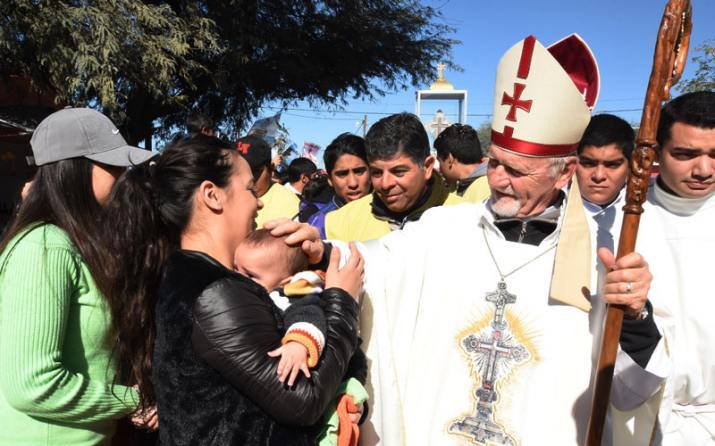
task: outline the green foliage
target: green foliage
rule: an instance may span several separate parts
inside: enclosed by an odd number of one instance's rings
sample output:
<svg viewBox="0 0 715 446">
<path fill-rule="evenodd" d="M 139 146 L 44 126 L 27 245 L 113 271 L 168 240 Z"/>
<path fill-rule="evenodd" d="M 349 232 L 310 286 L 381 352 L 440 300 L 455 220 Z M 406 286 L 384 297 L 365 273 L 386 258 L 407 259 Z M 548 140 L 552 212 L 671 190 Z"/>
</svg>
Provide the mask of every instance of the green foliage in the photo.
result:
<svg viewBox="0 0 715 446">
<path fill-rule="evenodd" d="M 132 0 L 117 0 L 78 2 L 16 0 L 0 3 L 0 58 L 6 62 L 1 69 L 0 75 L 19 74 L 29 76 L 40 88 L 55 92 L 59 101 L 67 104 L 97 106 L 119 123 L 123 123 L 126 131 L 136 141 L 142 137 L 137 130 L 147 131 L 156 115 L 151 109 L 169 109 L 190 106 L 190 98 L 174 87 L 179 83 L 191 86 L 193 77 L 205 72 L 206 68 L 194 58 L 194 51 L 199 48 L 208 53 L 219 53 L 219 48 L 212 22 L 204 17 L 190 21 L 176 15 L 168 5 L 150 4 Z M 147 113 L 142 113 L 136 102 L 152 103 Z"/>
<path fill-rule="evenodd" d="M 483 153 L 486 155 L 488 153 L 491 142 L 491 121 L 484 121 L 476 130 L 478 134 Z"/>
<path fill-rule="evenodd" d="M 697 68 L 693 77 L 685 81 L 680 82 L 677 86 L 679 91 L 683 93 L 706 90 L 711 91 L 715 90 L 715 39 L 710 39 L 694 49 L 702 54 L 692 57 L 692 63 L 697 64 Z"/>
<path fill-rule="evenodd" d="M 451 46 L 456 42 L 445 36 L 454 30 L 440 22 L 439 12 L 414 0 L 201 0 L 195 1 L 83 0 L 17 0 L 0 2 L 0 58 L 5 62 L 0 68 L 0 76 L 19 74 L 29 76 L 39 87 L 56 92 L 59 100 L 68 104 L 97 106 L 117 122 L 132 144 L 157 132 L 165 137 L 174 126 L 183 126 L 188 111 L 199 108 L 235 135 L 266 101 L 279 101 L 286 104 L 302 99 L 338 108 L 349 97 L 375 98 L 397 88 L 429 82 L 435 62 L 446 61 L 451 67 Z"/>
</svg>

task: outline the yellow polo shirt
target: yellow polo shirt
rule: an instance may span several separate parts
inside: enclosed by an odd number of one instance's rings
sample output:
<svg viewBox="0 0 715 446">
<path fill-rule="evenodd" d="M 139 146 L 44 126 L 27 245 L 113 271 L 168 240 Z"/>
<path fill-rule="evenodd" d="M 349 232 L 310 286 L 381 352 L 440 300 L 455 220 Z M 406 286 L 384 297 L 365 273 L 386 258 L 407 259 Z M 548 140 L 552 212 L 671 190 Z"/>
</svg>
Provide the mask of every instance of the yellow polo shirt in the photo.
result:
<svg viewBox="0 0 715 446">
<path fill-rule="evenodd" d="M 282 218 L 287 218 L 292 219 L 298 214 L 300 201 L 298 197 L 292 192 L 280 184 L 273 184 L 265 194 L 260 199 L 263 204 L 263 208 L 258 211 L 256 222 L 258 228 L 262 228 L 264 223 L 271 220 Z"/>
</svg>

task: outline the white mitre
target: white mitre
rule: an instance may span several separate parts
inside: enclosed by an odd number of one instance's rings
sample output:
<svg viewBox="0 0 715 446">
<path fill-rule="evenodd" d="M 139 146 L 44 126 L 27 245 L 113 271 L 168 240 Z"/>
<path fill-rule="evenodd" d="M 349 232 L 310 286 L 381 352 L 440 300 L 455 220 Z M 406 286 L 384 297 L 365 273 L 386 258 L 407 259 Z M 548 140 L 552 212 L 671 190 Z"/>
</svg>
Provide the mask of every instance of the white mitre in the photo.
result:
<svg viewBox="0 0 715 446">
<path fill-rule="evenodd" d="M 588 123 L 599 93 L 599 72 L 595 58 L 585 42 L 575 33 L 546 48 L 531 35 L 510 48 L 499 62 L 496 78 L 492 126 L 492 142 L 501 148 L 529 156 L 543 157 L 566 156 L 576 151 L 577 146 Z"/>
</svg>

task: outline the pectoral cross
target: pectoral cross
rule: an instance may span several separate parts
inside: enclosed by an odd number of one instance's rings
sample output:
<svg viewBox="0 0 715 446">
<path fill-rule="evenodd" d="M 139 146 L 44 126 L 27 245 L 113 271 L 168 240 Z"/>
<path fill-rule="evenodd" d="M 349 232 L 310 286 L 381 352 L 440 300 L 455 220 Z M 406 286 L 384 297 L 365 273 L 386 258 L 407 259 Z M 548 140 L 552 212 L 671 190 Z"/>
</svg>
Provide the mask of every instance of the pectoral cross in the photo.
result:
<svg viewBox="0 0 715 446">
<path fill-rule="evenodd" d="M 450 432 L 469 437 L 476 445 L 496 445 L 513 446 L 517 443 L 494 418 L 494 406 L 498 399 L 496 382 L 509 364 L 517 364 L 526 361 L 530 356 L 529 352 L 524 345 L 510 342 L 507 330 L 508 324 L 504 318 L 505 306 L 516 302 L 516 296 L 506 291 L 506 284 L 503 279 L 498 282 L 497 290 L 486 295 L 485 299 L 495 305 L 495 311 L 490 330 L 488 328 L 477 334 L 471 334 L 462 340 L 462 345 L 465 351 L 471 354 L 474 365 L 481 373 L 481 385 L 475 392 L 477 401 L 475 415 L 465 417 L 451 424 Z"/>
<path fill-rule="evenodd" d="M 462 343 L 465 350 L 473 355 L 475 365 L 482 371 L 482 384 L 475 392 L 477 400 L 475 415 L 465 417 L 453 423 L 450 427 L 451 432 L 469 437 L 473 442 L 479 445 L 495 445 L 514 446 L 516 443 L 494 419 L 494 405 L 498 399 L 496 387 L 496 381 L 499 377 L 497 367 L 500 361 L 515 362 L 521 362 L 527 359 L 529 354 L 525 347 L 521 345 L 513 345 L 503 340 L 501 331 L 493 330 L 490 337 L 472 334 L 463 339 Z"/>
</svg>

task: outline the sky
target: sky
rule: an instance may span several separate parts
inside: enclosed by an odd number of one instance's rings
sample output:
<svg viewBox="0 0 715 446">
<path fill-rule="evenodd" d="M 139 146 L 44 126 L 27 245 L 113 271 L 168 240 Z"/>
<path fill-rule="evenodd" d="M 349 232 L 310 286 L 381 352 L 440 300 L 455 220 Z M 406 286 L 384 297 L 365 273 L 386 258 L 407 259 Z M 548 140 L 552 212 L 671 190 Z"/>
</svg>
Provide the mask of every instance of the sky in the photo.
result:
<svg viewBox="0 0 715 446">
<path fill-rule="evenodd" d="M 516 43 L 531 34 L 546 46 L 572 33 L 577 33 L 588 43 L 598 62 L 601 79 L 601 90 L 595 112 L 612 112 L 631 122 L 638 122 L 650 72 L 656 37 L 666 0 L 435 0 L 423 2 L 440 10 L 443 16 L 442 20 L 457 30 L 451 37 L 461 41 L 453 50 L 453 60 L 464 69 L 460 72 L 446 71 L 445 76 L 456 88 L 468 90 L 468 124 L 477 127 L 488 119 L 491 112 L 496 67 L 503 53 Z M 415 96 L 417 88 L 409 86 L 403 90 L 377 98 L 372 102 L 364 100 L 350 100 L 340 113 L 323 112 L 328 106 L 312 106 L 306 102 L 299 102 L 283 112 L 281 122 L 289 130 L 291 138 L 300 148 L 305 140 L 324 146 L 342 132 L 363 133 L 358 123 L 366 112 L 368 126 L 387 115 L 404 111 L 415 112 Z M 715 0 L 693 0 L 693 24 L 689 60 L 698 45 L 708 38 L 715 38 Z M 432 103 L 422 117 L 424 121 L 430 122 L 437 107 L 442 108 L 452 122 L 456 120 L 456 106 L 448 103 Z M 276 114 L 275 104 L 268 104 L 262 109 L 261 117 Z M 690 78 L 695 69 L 690 59 L 682 79 Z M 418 89 L 428 89 L 430 85 L 422 85 Z"/>
</svg>

